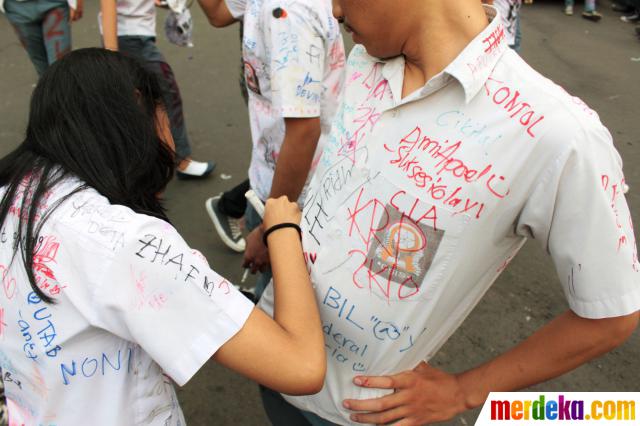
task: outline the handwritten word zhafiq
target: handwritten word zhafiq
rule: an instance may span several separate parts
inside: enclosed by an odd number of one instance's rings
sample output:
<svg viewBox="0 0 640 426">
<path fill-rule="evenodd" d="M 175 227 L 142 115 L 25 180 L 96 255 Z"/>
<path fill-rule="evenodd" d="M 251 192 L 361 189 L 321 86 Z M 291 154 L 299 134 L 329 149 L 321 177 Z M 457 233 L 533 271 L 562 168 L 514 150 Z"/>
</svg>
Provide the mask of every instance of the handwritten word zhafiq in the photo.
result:
<svg viewBox="0 0 640 426">
<path fill-rule="evenodd" d="M 202 273 L 197 267 L 184 260 L 193 256 L 190 252 L 185 258 L 185 254 L 173 248 L 171 244 L 167 244 L 162 238 L 151 234 L 147 234 L 137 241 L 141 244 L 135 255 L 140 258 L 144 259 L 152 263 L 157 263 L 162 265 L 175 274 L 174 280 L 183 276 L 182 281 L 186 283 L 199 281 L 202 287 L 210 297 L 215 289 L 222 290 L 224 295 L 230 294 L 230 283 L 221 277 L 214 278 Z"/>
</svg>

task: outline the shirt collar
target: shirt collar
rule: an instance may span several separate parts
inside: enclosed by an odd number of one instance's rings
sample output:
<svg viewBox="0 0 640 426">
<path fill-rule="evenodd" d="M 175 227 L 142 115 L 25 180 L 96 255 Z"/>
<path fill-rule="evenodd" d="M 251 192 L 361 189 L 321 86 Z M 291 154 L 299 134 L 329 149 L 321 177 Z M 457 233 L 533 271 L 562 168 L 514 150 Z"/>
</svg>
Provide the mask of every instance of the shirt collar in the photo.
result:
<svg viewBox="0 0 640 426">
<path fill-rule="evenodd" d="M 401 105 L 428 96 L 446 85 L 451 81 L 451 77 L 458 81 L 464 90 L 465 94 L 465 100 L 467 104 L 475 97 L 482 88 L 491 74 L 497 63 L 508 48 L 503 25 L 499 13 L 493 6 L 483 5 L 486 15 L 490 22 L 488 26 L 466 46 L 462 52 L 440 73 L 430 79 L 423 88 L 403 100 L 401 96 L 404 74 L 405 59 L 401 56 L 390 59 L 382 59 L 371 57 L 373 62 L 383 63 L 382 74 L 389 82 L 395 105 Z"/>
<path fill-rule="evenodd" d="M 445 68 L 444 72 L 452 76 L 460 83 L 464 90 L 466 103 L 470 102 L 482 88 L 491 74 L 497 63 L 508 48 L 505 36 L 505 30 L 499 13 L 493 6 L 483 5 L 484 9 L 490 23 L 479 35 L 475 37 L 467 47 Z"/>
</svg>

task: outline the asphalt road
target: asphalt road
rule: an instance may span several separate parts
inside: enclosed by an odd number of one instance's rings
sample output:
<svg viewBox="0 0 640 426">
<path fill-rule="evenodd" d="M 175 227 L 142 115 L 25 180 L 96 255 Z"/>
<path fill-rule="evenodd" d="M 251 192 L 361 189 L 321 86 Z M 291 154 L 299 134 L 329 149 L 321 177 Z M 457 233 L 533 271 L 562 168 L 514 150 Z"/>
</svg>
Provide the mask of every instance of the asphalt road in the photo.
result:
<svg viewBox="0 0 640 426">
<path fill-rule="evenodd" d="M 195 48 L 189 49 L 169 45 L 161 34 L 158 44 L 173 67 L 183 95 L 188 127 L 196 160 L 214 159 L 218 164 L 213 177 L 199 182 L 172 181 L 167 193 L 170 215 L 177 228 L 191 245 L 204 253 L 213 268 L 234 282 L 240 282 L 242 256 L 231 252 L 216 238 L 203 206 L 205 198 L 229 188 L 245 178 L 249 161 L 250 139 L 247 115 L 238 86 L 240 49 L 237 26 L 221 30 L 211 29 L 198 8 L 194 6 Z M 608 1 L 600 2 L 604 18 L 600 23 L 585 21 L 578 15 L 567 17 L 561 13 L 561 0 L 536 0 L 533 5 L 524 7 L 522 17 L 524 35 L 522 55 L 534 67 L 594 108 L 611 131 L 624 161 L 626 178 L 631 188 L 628 199 L 636 223 L 640 223 L 640 83 L 640 43 L 633 35 L 633 26 L 619 22 L 618 15 L 610 11 Z M 433 360 L 433 364 L 450 372 L 461 371 L 482 362 L 511 347 L 567 308 L 553 265 L 536 242 L 529 242 L 465 322 Z M 255 384 L 210 362 L 178 393 L 189 425 L 267 425 Z M 35 72 L 6 19 L 0 20 L 0 156 L 19 144 L 24 133 L 30 93 L 36 80 Z M 622 347 L 560 378 L 535 386 L 532 390 L 561 391 L 639 391 L 638 372 L 640 368 L 640 332 L 636 332 Z M 100 42 L 97 26 L 97 1 L 88 1 L 84 19 L 73 26 L 74 48 L 97 46 Z M 446 424 L 472 424 L 478 414 L 478 410 L 466 413 Z"/>
</svg>

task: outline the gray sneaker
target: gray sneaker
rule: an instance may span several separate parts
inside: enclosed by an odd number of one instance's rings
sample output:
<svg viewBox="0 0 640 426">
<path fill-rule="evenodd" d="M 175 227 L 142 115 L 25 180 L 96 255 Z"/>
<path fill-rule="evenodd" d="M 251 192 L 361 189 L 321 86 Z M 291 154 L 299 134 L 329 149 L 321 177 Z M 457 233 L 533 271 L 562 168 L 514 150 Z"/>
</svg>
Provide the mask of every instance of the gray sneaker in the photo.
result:
<svg viewBox="0 0 640 426">
<path fill-rule="evenodd" d="M 245 239 L 242 236 L 242 226 L 241 228 L 242 219 L 233 218 L 222 213 L 219 208 L 219 203 L 222 193 L 220 195 L 207 199 L 205 203 L 206 210 L 211 219 L 218 234 L 222 240 L 228 247 L 237 252 L 244 252 L 246 245 Z"/>
</svg>

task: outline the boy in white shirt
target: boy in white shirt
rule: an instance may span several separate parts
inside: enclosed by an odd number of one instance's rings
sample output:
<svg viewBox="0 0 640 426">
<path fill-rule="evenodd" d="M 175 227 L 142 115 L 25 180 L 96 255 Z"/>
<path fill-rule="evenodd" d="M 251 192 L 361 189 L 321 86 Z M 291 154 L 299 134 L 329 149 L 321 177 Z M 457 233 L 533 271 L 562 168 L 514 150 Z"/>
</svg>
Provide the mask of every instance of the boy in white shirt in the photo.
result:
<svg viewBox="0 0 640 426">
<path fill-rule="evenodd" d="M 476 0 L 408 0 L 398 9 L 396 0 L 334 0 L 334 11 L 357 42 L 347 61 L 347 82 L 331 134 L 309 188 L 302 219 L 303 244 L 322 319 L 328 363 L 324 389 L 316 395 L 301 397 L 282 396 L 290 406 L 284 418 L 302 415 L 313 425 L 366 423 L 412 426 L 447 420 L 484 402 L 490 392 L 520 389 L 561 375 L 623 343 L 637 326 L 640 306 L 640 267 L 631 218 L 625 197 L 622 164 L 611 137 L 593 110 L 535 71 L 508 47 L 502 22 L 495 9 Z M 478 366 L 471 365 L 457 374 L 448 374 L 427 364 L 477 304 L 529 237 L 538 241 L 553 259 L 569 308 L 520 344 Z M 258 305 L 268 310 L 272 298 L 269 286 Z M 285 412 L 282 402 L 265 408 Z"/>
</svg>

